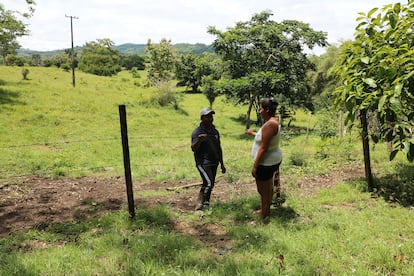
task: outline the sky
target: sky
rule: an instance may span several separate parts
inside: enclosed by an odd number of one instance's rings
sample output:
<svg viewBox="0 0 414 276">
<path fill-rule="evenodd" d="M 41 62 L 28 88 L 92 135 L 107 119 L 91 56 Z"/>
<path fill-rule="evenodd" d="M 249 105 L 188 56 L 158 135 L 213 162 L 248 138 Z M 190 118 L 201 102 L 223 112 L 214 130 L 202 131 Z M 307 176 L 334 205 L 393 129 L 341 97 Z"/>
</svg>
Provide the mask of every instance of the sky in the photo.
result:
<svg viewBox="0 0 414 276">
<path fill-rule="evenodd" d="M 71 20 L 69 16 L 77 17 L 72 19 L 73 29 L 73 42 L 75 46 L 82 46 L 86 43 L 98 39 L 108 38 L 118 45 L 126 43 L 146 44 L 149 38 L 154 44 L 165 38 L 171 40 L 171 44 L 182 43 L 196 43 L 211 44 L 216 37 L 207 33 L 207 27 L 213 26 L 222 31 L 235 26 L 237 22 L 250 20 L 253 15 L 265 10 L 269 10 L 273 13 L 272 20 L 279 22 L 286 19 L 297 20 L 309 24 L 313 30 L 327 32 L 329 44 L 338 45 L 342 40 L 352 39 L 356 25 L 356 20 L 359 12 L 367 12 L 375 7 L 382 7 L 387 4 L 400 2 L 406 4 L 408 0 L 36 0 L 35 13 L 29 20 L 24 20 L 30 31 L 30 35 L 17 39 L 23 48 L 41 51 L 64 49 L 71 47 Z M 24 0 L 1 0 L 3 6 L 8 10 L 27 11 L 27 6 Z"/>
</svg>

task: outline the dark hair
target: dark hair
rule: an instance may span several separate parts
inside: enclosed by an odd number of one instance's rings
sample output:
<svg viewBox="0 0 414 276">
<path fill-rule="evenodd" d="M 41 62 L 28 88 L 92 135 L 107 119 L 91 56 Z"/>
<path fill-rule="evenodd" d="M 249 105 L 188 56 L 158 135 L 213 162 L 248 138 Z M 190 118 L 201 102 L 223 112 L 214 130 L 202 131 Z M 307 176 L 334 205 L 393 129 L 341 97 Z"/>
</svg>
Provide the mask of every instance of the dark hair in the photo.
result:
<svg viewBox="0 0 414 276">
<path fill-rule="evenodd" d="M 272 98 L 265 98 L 260 101 L 261 108 L 262 106 L 265 109 L 269 109 L 269 112 L 274 116 L 276 112 L 276 110 L 278 106 L 278 102 Z"/>
</svg>

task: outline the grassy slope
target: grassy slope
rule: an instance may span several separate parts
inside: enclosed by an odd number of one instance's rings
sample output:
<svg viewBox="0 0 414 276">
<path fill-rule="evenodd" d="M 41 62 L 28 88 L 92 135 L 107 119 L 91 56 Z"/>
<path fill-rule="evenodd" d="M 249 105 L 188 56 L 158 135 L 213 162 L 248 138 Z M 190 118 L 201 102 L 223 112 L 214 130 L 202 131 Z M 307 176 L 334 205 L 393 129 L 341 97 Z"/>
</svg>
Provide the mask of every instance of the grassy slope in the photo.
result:
<svg viewBox="0 0 414 276">
<path fill-rule="evenodd" d="M 191 179 L 189 167 L 193 171 L 192 153 L 189 148 L 191 130 L 199 124 L 198 114 L 200 109 L 209 104 L 203 95 L 186 95 L 180 105 L 180 109 L 176 110 L 171 107 L 162 108 L 142 103 L 155 93 L 153 89 L 140 88 L 134 85 L 134 80 L 125 72 L 112 78 L 94 76 L 76 72 L 77 86 L 73 89 L 71 85 L 71 74 L 51 68 L 30 68 L 29 81 L 22 81 L 19 67 L 0 67 L 0 75 L 5 82 L 1 87 L 0 110 L 0 160 L 4 175 L 10 175 L 34 173 L 50 176 L 67 175 L 76 176 L 93 172 L 122 174 L 122 153 L 119 122 L 118 105 L 126 103 L 132 167 L 136 177 L 161 176 L 161 172 L 168 178 Z M 214 107 L 217 112 L 215 123 L 223 134 L 223 145 L 230 162 L 239 160 L 241 155 L 246 158 L 244 149 L 248 150 L 250 144 L 239 138 L 243 133 L 243 125 L 236 120 L 244 111 L 244 107 L 236 107 L 218 100 Z M 240 148 L 235 152 L 229 147 L 235 144 Z"/>
<path fill-rule="evenodd" d="M 299 112 L 291 130 L 285 132 L 282 146 L 285 154 L 283 173 L 293 192 L 288 195 L 287 206 L 279 210 L 279 216 L 266 225 L 248 225 L 253 219 L 250 211 L 257 203 L 257 197 L 220 204 L 200 217 L 191 213 L 172 214 L 165 205 L 153 210 L 140 209 L 134 222 L 129 221 L 125 212 L 111 214 L 95 220 L 51 226 L 44 230 L 9 237 L 0 240 L 0 275 L 35 275 L 44 274 L 67 275 L 115 275 L 119 274 L 142 275 L 178 274 L 183 275 L 274 275 L 279 273 L 290 275 L 353 275 L 379 274 L 409 275 L 414 273 L 414 231 L 411 225 L 413 210 L 396 205 L 391 206 L 380 198 L 371 198 L 364 190 L 364 181 L 353 181 L 322 191 L 315 197 L 299 197 L 294 188 L 298 179 L 328 173 L 331 169 L 347 165 L 361 166 L 359 139 L 349 136 L 342 140 L 321 141 L 317 136 L 304 136 L 308 120 L 307 114 Z M 187 180 L 198 179 L 189 147 L 191 130 L 198 124 L 198 111 L 208 103 L 202 95 L 186 94 L 178 110 L 142 104 L 155 91 L 137 87 L 125 72 L 114 78 L 97 77 L 77 72 L 77 88 L 71 88 L 71 74 L 51 68 L 30 68 L 29 81 L 21 81 L 20 68 L 0 67 L 0 79 L 4 82 L 0 87 L 0 181 L 9 182 L 13 175 L 36 173 L 48 176 L 98 174 L 104 176 L 113 174 L 122 175 L 122 152 L 119 130 L 118 104 L 127 104 L 128 124 L 134 177 L 146 180 Z M 245 113 L 245 108 L 232 105 L 218 99 L 214 106 L 217 113 L 215 123 L 223 137 L 223 146 L 229 172 L 226 177 L 228 181 L 249 179 L 251 141 L 243 136 L 243 124 L 237 119 Z M 410 184 L 410 166 L 402 159 L 389 163 L 384 145 L 380 145 L 372 152 L 373 168 L 380 181 Z M 224 236 L 210 237 L 211 243 L 206 242 L 206 238 L 176 233 L 173 229 L 176 222 L 198 229 L 213 227 L 220 228 Z M 285 257 L 284 264 L 278 258 L 281 253 Z M 313 118 L 310 125 L 314 126 L 317 120 Z"/>
</svg>

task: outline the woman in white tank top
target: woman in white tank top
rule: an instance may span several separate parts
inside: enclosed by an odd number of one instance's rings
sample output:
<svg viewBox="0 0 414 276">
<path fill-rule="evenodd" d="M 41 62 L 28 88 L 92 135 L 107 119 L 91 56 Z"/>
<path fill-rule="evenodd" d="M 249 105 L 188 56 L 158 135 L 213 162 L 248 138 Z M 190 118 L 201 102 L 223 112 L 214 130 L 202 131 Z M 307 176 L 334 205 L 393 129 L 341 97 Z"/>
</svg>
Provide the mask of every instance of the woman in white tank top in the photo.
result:
<svg viewBox="0 0 414 276">
<path fill-rule="evenodd" d="M 252 155 L 254 162 L 252 170 L 252 176 L 255 178 L 258 191 L 261 197 L 261 209 L 253 212 L 257 214 L 260 214 L 262 219 L 267 219 L 270 214 L 270 207 L 272 202 L 273 192 L 273 178 L 275 173 L 279 171 L 279 166 L 282 160 L 282 152 L 279 146 L 280 134 L 280 127 L 279 123 L 275 117 L 275 115 L 278 104 L 275 100 L 266 98 L 260 102 L 260 112 L 261 116 L 265 122 L 257 133 L 249 129 L 245 132 L 255 137 L 252 148 Z"/>
</svg>

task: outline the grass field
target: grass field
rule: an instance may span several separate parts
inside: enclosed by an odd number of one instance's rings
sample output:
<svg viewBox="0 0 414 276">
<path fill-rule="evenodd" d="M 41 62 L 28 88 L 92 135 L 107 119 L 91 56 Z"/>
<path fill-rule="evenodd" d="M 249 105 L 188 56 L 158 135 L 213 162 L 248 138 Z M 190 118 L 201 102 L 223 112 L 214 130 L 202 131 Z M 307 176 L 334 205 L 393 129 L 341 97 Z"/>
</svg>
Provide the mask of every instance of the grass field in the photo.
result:
<svg viewBox="0 0 414 276">
<path fill-rule="evenodd" d="M 332 171 L 347 167 L 363 168 L 361 144 L 355 129 L 342 138 L 322 139 L 315 135 L 319 116 L 298 110 L 290 128 L 284 128 L 282 146 L 284 157 L 282 172 L 287 190 L 287 200 L 268 224 L 252 224 L 251 209 L 258 204 L 257 195 L 250 195 L 238 200 L 218 203 L 202 214 L 190 212 L 174 212 L 167 205 L 159 204 L 157 208 L 139 208 L 134 221 L 129 220 L 126 211 L 108 213 L 102 217 L 54 225 L 0 238 L 0 275 L 414 275 L 414 231 L 413 227 L 414 203 L 414 166 L 399 155 L 394 162 L 389 162 L 385 144 L 379 144 L 372 148 L 372 165 L 377 189 L 377 193 L 367 193 L 364 180 L 353 178 L 305 197 L 296 183 L 313 177 L 329 175 Z M 199 179 L 190 148 L 190 134 L 199 122 L 198 114 L 201 108 L 208 106 L 206 98 L 199 94 L 187 94 L 179 90 L 182 97 L 177 109 L 172 106 L 162 107 L 151 103 L 156 90 L 133 84 L 138 81 L 143 83 L 144 75 L 139 79 L 132 79 L 128 72 L 122 72 L 116 77 L 100 77 L 77 72 L 77 86 L 72 88 L 71 73 L 51 68 L 29 67 L 29 80 L 22 80 L 21 68 L 0 66 L 0 189 L 6 185 L 20 185 L 20 175 L 39 175 L 47 178 L 91 176 L 104 178 L 123 175 L 123 165 L 118 106 L 126 104 L 129 140 L 133 178 L 141 183 L 168 181 L 192 182 Z M 221 134 L 225 160 L 228 173 L 224 176 L 227 182 L 251 182 L 251 141 L 244 133 L 243 117 L 247 109 L 218 98 L 213 107 L 216 112 L 215 123 Z M 215 229 L 214 233 L 197 236 L 176 229 L 178 224 L 185 229 Z"/>
</svg>

